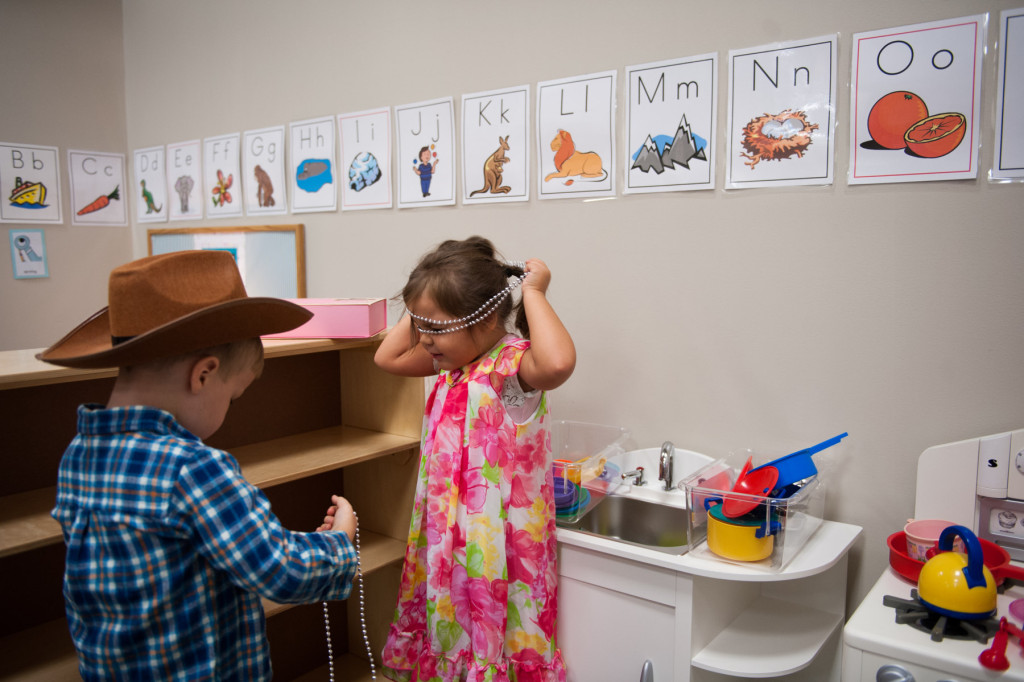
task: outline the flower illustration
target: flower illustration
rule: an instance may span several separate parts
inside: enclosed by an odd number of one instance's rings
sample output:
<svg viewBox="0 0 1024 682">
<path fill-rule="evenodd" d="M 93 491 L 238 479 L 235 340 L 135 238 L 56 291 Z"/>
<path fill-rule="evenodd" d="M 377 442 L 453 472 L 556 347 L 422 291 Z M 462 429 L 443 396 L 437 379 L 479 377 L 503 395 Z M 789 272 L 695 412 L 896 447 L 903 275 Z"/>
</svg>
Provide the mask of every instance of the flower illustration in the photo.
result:
<svg viewBox="0 0 1024 682">
<path fill-rule="evenodd" d="M 214 206 L 222 206 L 227 203 L 231 203 L 232 199 L 229 190 L 233 183 L 233 175 L 229 174 L 225 180 L 222 170 L 217 170 L 217 184 L 212 190 L 213 195 L 212 199 Z"/>
</svg>

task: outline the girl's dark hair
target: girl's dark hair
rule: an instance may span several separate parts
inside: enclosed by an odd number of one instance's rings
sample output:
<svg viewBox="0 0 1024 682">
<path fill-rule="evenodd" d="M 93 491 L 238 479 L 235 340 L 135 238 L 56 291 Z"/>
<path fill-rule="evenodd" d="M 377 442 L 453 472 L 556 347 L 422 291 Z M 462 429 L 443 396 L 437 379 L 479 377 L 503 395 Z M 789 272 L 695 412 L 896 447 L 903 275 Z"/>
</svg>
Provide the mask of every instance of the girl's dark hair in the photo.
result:
<svg viewBox="0 0 1024 682">
<path fill-rule="evenodd" d="M 500 258 L 491 242 L 484 237 L 475 236 L 462 240 L 447 240 L 422 257 L 411 273 L 400 295 L 406 305 L 424 295 L 429 295 L 440 308 L 454 318 L 459 318 L 472 314 L 508 285 L 512 276 L 522 277 L 525 271 L 520 267 L 508 264 Z M 516 299 L 511 292 L 494 312 L 498 319 L 506 323 L 514 316 L 514 325 L 524 338 L 529 338 L 529 330 L 521 298 Z"/>
</svg>

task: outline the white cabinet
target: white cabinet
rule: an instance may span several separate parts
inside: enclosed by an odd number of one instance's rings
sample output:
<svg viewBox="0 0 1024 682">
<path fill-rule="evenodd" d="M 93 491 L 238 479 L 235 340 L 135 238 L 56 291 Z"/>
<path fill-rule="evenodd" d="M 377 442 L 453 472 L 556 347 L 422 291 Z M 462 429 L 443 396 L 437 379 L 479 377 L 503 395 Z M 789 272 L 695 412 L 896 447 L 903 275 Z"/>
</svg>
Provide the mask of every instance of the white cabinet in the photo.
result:
<svg viewBox="0 0 1024 682">
<path fill-rule="evenodd" d="M 592 682 L 598 680 L 639 680 L 644 663 L 649 660 L 655 671 L 655 680 L 670 680 L 675 665 L 676 631 L 676 578 L 674 572 L 633 562 L 627 559 L 562 544 L 559 557 L 559 604 L 558 639 L 568 670 L 568 682 Z"/>
<path fill-rule="evenodd" d="M 841 631 L 845 615 L 847 555 L 861 528 L 826 521 L 782 573 L 769 573 L 695 554 L 673 556 L 559 528 L 559 644 L 568 667 L 570 682 L 638 680 L 645 660 L 652 661 L 655 682 L 713 682 L 750 678 L 806 682 L 839 681 L 841 669 Z"/>
</svg>

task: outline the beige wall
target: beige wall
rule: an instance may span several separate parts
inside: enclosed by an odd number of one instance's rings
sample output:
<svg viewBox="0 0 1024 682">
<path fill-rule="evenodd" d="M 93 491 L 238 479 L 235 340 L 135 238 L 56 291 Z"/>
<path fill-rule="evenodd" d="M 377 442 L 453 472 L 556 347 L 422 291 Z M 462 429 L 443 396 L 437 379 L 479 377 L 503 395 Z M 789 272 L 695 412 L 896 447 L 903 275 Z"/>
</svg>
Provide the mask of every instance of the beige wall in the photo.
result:
<svg viewBox="0 0 1024 682">
<path fill-rule="evenodd" d="M 885 538 L 912 513 L 917 455 L 930 445 L 1024 426 L 1024 234 L 1022 185 L 992 185 L 987 180 L 847 187 L 850 36 L 854 32 L 985 11 L 992 12 L 983 86 L 981 174 L 991 165 L 997 16 L 1020 1 L 873 0 L 857 3 L 818 3 L 779 14 L 757 0 L 604 2 L 523 0 L 503 4 L 451 0 L 445 3 L 236 0 L 133 0 L 124 3 L 124 114 L 109 112 L 111 121 L 126 120 L 126 150 L 374 108 L 618 68 L 633 64 L 716 51 L 725 59 L 727 50 L 838 32 L 840 45 L 836 180 L 832 187 L 701 192 L 624 197 L 592 203 L 570 200 L 501 205 L 282 216 L 274 221 L 305 223 L 309 296 L 392 296 L 420 254 L 441 239 L 480 233 L 493 239 L 509 258 L 542 257 L 553 268 L 551 299 L 578 341 L 579 361 L 575 377 L 552 397 L 557 417 L 627 426 L 643 448 L 671 439 L 678 445 L 717 456 L 748 447 L 779 455 L 844 431 L 851 433 L 844 445 L 816 458 L 828 474 L 830 518 L 865 526 L 851 566 L 851 599 L 858 602 L 886 564 Z M 78 253 L 92 242 L 65 227 L 47 231 L 53 271 L 52 295 L 85 299 L 101 288 L 110 262 L 91 264 Z M 17 129 L 0 137 L 64 146 L 108 144 L 91 137 L 104 115 L 97 103 L 39 95 L 65 121 L 91 120 L 73 130 Z M 88 311 L 53 310 L 38 303 L 24 312 L 31 334 L 1 339 L 41 345 Z M 110 86 L 79 61 L 69 23 L 60 30 L 62 63 L 76 77 Z M 145 254 L 144 227 L 133 226 L 133 254 Z M 722 72 L 720 111 L 724 122 L 727 73 Z M 3 281 L 5 311 L 10 282 Z"/>
<path fill-rule="evenodd" d="M 45 346 L 58 339 L 73 324 L 106 305 L 106 273 L 114 266 L 132 257 L 130 227 L 71 227 L 66 157 L 68 149 L 110 152 L 125 152 L 125 95 L 121 0 L 47 0 L 40 2 L 0 1 L 0 139 L 7 143 L 58 146 L 61 167 L 63 224 L 42 226 L 46 240 L 50 278 L 13 280 L 10 269 L 8 229 L 4 229 L 3 273 L 0 278 L 0 350 Z M 25 227 L 5 223 L 4 228 Z"/>
</svg>

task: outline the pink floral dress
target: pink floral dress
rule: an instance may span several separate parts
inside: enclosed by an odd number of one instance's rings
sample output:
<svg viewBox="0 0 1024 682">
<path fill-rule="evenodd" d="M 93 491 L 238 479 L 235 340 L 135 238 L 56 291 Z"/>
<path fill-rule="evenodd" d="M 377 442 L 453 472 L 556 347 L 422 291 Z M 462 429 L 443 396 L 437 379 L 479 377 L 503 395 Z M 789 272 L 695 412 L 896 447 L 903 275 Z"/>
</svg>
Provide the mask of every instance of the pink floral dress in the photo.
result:
<svg viewBox="0 0 1024 682">
<path fill-rule="evenodd" d="M 545 428 L 546 396 L 526 423 L 514 424 L 502 400 L 504 382 L 517 373 L 529 341 L 509 335 L 487 354 L 464 368 L 440 374 L 427 404 L 417 489 L 396 611 L 382 656 L 385 675 L 398 681 L 526 681 L 565 682 L 565 665 L 555 642 L 555 618 L 557 610 L 556 542 L 549 431 Z"/>
</svg>

